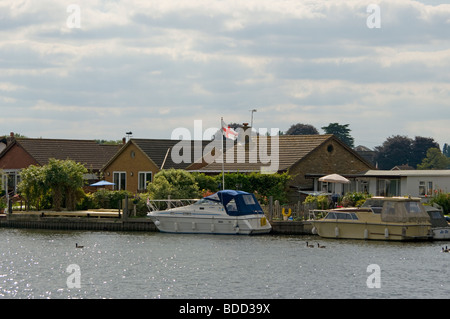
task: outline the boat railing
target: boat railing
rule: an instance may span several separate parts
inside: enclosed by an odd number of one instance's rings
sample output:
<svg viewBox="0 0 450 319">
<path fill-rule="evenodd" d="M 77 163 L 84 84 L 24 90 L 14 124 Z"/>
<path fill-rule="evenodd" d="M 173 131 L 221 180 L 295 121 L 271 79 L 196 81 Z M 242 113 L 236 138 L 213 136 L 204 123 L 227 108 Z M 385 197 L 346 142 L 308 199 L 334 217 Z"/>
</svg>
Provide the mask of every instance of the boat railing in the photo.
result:
<svg viewBox="0 0 450 319">
<path fill-rule="evenodd" d="M 316 220 L 325 217 L 329 211 L 328 210 L 316 209 L 312 209 L 314 210 L 309 210 L 309 220 Z"/>
<path fill-rule="evenodd" d="M 150 198 L 147 202 L 147 206 L 149 210 L 150 211 L 154 211 L 165 210 L 173 208 L 181 207 L 193 204 L 194 203 L 200 199 L 168 199 L 150 200 Z"/>
</svg>

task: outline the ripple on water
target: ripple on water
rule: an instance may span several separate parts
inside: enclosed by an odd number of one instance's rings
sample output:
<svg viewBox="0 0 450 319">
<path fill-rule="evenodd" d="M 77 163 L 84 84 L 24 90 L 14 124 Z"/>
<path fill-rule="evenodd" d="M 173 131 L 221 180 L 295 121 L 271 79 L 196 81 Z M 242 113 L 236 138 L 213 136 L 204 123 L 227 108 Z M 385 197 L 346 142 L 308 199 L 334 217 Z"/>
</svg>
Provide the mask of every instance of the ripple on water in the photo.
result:
<svg viewBox="0 0 450 319">
<path fill-rule="evenodd" d="M 443 243 L 395 243 L 320 239 L 313 236 L 232 236 L 176 235 L 156 233 L 134 233 L 0 229 L 1 252 L 0 269 L 0 297 L 5 298 L 444 298 L 449 295 L 450 285 L 446 280 L 450 254 L 440 253 Z M 381 272 L 381 288 L 368 288 L 367 279 L 371 274 L 367 267 L 372 264 L 379 265 Z M 80 288 L 68 288 L 67 281 L 71 274 L 66 271 L 68 266 L 73 264 L 80 265 Z M 325 245 L 325 249 L 306 247 L 306 242 Z M 84 245 L 84 249 L 75 249 L 75 242 Z"/>
</svg>

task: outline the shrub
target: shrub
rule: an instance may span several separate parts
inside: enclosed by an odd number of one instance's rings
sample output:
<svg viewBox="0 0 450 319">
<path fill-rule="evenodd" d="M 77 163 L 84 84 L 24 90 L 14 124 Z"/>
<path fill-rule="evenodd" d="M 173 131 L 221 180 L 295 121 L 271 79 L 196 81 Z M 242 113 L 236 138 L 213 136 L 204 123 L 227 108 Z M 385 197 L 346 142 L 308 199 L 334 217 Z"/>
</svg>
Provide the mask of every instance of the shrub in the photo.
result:
<svg viewBox="0 0 450 319">
<path fill-rule="evenodd" d="M 303 203 L 306 204 L 312 205 L 314 207 L 312 208 L 322 209 L 326 209 L 328 208 L 330 204 L 329 199 L 327 195 L 321 195 L 317 196 L 313 195 L 308 195 Z"/>
<path fill-rule="evenodd" d="M 94 206 L 90 208 L 118 209 L 120 206 L 122 201 L 127 195 L 129 199 L 134 195 L 130 192 L 125 190 L 118 190 L 114 191 L 102 189 L 92 194 L 91 205 Z"/>
<path fill-rule="evenodd" d="M 342 199 L 342 206 L 346 207 L 353 206 L 357 207 L 362 205 L 365 201 L 366 199 L 371 197 L 371 195 L 369 194 L 358 192 L 349 192 L 344 195 Z"/>
<path fill-rule="evenodd" d="M 443 193 L 442 191 L 438 191 L 436 190 L 434 195 L 429 201 L 430 204 L 436 204 L 442 207 L 444 215 L 445 214 L 450 214 L 450 193 Z"/>
<path fill-rule="evenodd" d="M 152 183 L 148 183 L 148 191 L 151 199 L 167 199 L 170 194 L 172 199 L 185 199 L 198 198 L 199 194 L 199 188 L 192 174 L 182 169 L 170 169 L 168 170 L 163 170 L 157 173 Z"/>
</svg>

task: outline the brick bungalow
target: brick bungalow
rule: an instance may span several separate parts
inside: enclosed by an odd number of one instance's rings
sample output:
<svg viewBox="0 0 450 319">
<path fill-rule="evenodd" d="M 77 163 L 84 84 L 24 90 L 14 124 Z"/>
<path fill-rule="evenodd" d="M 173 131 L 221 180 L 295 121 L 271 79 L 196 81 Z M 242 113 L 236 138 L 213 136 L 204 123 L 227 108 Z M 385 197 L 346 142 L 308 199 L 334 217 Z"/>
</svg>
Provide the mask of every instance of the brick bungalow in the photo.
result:
<svg viewBox="0 0 450 319">
<path fill-rule="evenodd" d="M 47 164 L 51 158 L 62 160 L 69 159 L 82 164 L 88 169 L 89 173 L 85 178 L 89 181 L 97 180 L 100 170 L 109 159 L 119 150 L 122 145 L 112 145 L 100 144 L 93 140 L 48 139 L 38 138 L 15 138 L 13 133 L 8 137 L 3 139 L 3 149 L 0 153 L 0 168 L 3 172 L 2 183 L 4 189 L 7 184 L 8 192 L 15 192 L 17 185 L 20 181 L 20 171 L 25 168 L 31 165 L 43 166 Z"/>
<path fill-rule="evenodd" d="M 163 139 L 140 139 L 132 138 L 103 166 L 102 170 L 105 180 L 115 183 L 114 189 L 118 189 L 127 190 L 134 193 L 145 191 L 148 183 L 152 181 L 155 174 L 163 169 L 184 169 L 194 162 L 196 154 L 193 150 L 197 146 L 202 150 L 211 141 L 186 141 Z M 180 162 L 173 160 L 172 152 L 177 152 L 181 148 L 186 147 L 184 151 L 190 148 L 189 154 L 185 154 L 188 158 L 187 160 Z"/>
<path fill-rule="evenodd" d="M 283 135 L 277 136 L 278 140 L 277 173 L 287 172 L 292 178 L 289 184 L 290 189 L 289 196 L 290 200 L 295 202 L 303 199 L 308 191 L 314 191 L 318 186 L 318 179 L 322 176 L 334 173 L 340 174 L 351 179 L 353 175 L 362 174 L 368 170 L 374 169 L 373 165 L 348 146 L 333 135 Z M 231 151 L 234 153 L 229 158 L 225 151 L 225 162 L 223 166 L 225 173 L 230 172 L 260 172 L 262 168 L 270 166 L 270 163 L 264 165 L 258 156 L 256 163 L 249 160 L 248 149 L 244 155 L 239 156 L 238 144 Z M 217 161 L 202 167 L 196 167 L 193 165 L 187 169 L 193 171 L 202 172 L 206 174 L 220 174 L 222 171 L 222 163 Z M 268 156 L 271 157 L 271 150 L 272 137 L 267 137 L 267 144 Z M 328 188 L 333 185 L 319 185 L 319 189 Z M 256 142 L 256 153 L 259 153 L 259 146 Z M 227 159 L 235 157 L 232 161 Z"/>
</svg>

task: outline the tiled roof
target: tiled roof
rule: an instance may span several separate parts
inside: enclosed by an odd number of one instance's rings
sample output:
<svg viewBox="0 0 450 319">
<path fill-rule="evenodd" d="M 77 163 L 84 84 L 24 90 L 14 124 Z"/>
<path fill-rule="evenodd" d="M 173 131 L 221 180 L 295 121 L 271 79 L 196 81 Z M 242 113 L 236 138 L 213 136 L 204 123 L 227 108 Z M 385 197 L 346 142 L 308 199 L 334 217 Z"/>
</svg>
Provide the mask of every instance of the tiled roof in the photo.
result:
<svg viewBox="0 0 450 319">
<path fill-rule="evenodd" d="M 93 140 L 46 139 L 36 138 L 17 138 L 15 141 L 41 165 L 46 165 L 51 158 L 62 160 L 69 159 L 81 163 L 86 166 L 87 169 L 100 170 L 107 161 L 119 150 L 122 145 L 113 145 L 99 144 Z"/>
<path fill-rule="evenodd" d="M 285 135 L 277 136 L 279 145 L 278 150 L 279 154 L 278 158 L 275 156 L 271 157 L 271 137 L 267 137 L 267 152 L 268 160 L 279 160 L 278 167 L 278 171 L 284 171 L 288 169 L 293 165 L 304 158 L 314 150 L 328 140 L 333 139 L 342 144 L 339 140 L 332 135 Z M 229 172 L 238 171 L 242 172 L 251 171 L 260 171 L 262 166 L 270 166 L 270 162 L 266 164 L 261 163 L 259 153 L 259 147 L 256 152 L 258 160 L 256 163 L 252 163 L 248 158 L 248 151 L 245 155 L 245 160 L 243 157 L 237 158 L 238 150 L 236 145 L 233 150 L 235 160 L 233 161 L 227 160 L 227 151 L 225 155 L 224 171 Z M 192 171 L 209 172 L 219 172 L 223 169 L 221 163 L 214 162 L 202 168 L 197 169 L 193 167 Z M 350 152 L 354 152 L 355 156 L 360 157 L 357 153 L 348 148 Z M 240 158 L 241 163 L 238 162 Z M 255 143 L 259 146 L 259 143 Z"/>
<path fill-rule="evenodd" d="M 139 148 L 160 168 L 161 168 L 164 162 L 163 168 L 168 169 L 172 168 L 177 169 L 184 169 L 196 160 L 194 151 L 195 147 L 201 147 L 201 151 L 200 155 L 201 157 L 204 147 L 212 141 L 192 141 L 186 140 L 182 141 L 178 140 L 160 139 L 134 139 L 129 140 Z M 190 150 L 189 155 L 190 159 L 185 162 L 177 163 L 172 159 L 172 151 L 175 149 L 187 151 L 190 145 Z"/>
</svg>

